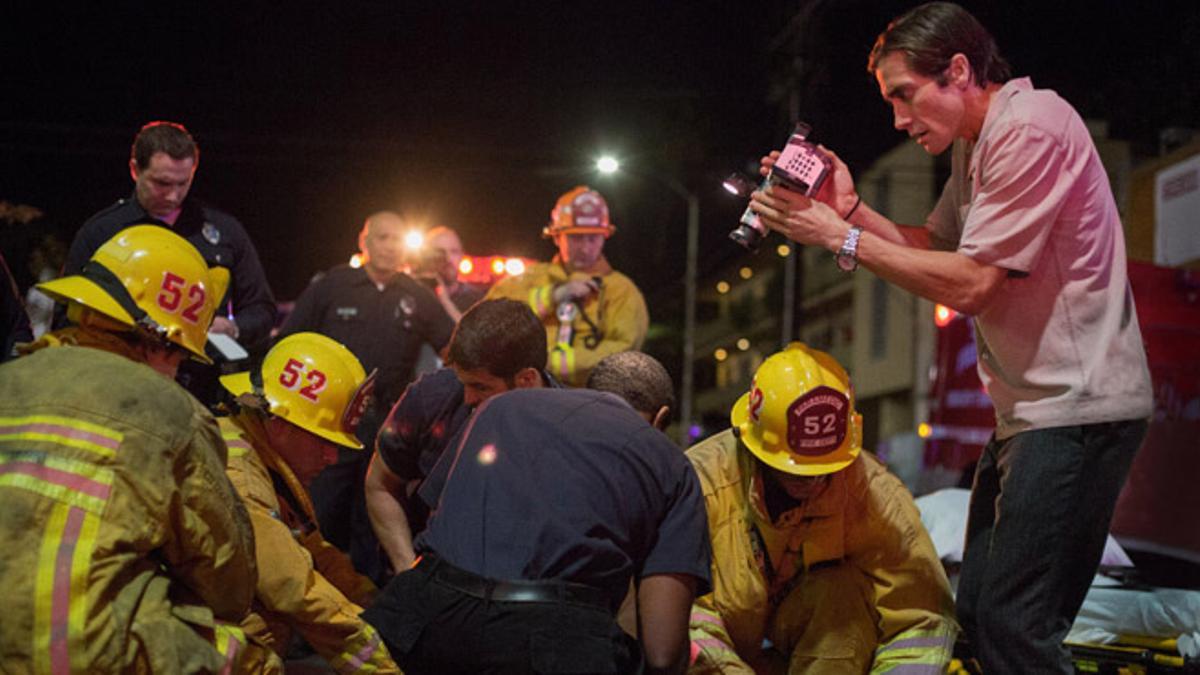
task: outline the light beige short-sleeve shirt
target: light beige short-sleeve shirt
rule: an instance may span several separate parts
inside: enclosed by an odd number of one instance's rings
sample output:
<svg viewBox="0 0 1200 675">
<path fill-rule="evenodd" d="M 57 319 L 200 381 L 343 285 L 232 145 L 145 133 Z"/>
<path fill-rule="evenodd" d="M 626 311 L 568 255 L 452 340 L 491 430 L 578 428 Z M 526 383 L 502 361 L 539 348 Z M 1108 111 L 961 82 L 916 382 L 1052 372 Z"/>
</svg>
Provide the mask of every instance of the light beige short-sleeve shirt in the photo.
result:
<svg viewBox="0 0 1200 675">
<path fill-rule="evenodd" d="M 956 141 L 953 152 L 951 177 L 926 225 L 935 245 L 1011 271 L 995 299 L 974 319 L 979 357 L 979 373 L 996 408 L 998 439 L 1024 430 L 1148 417 L 1153 407 L 1150 379 L 1127 276 L 1124 237 L 1108 179 L 1084 122 L 1072 107 L 1051 90 L 1034 90 L 1028 77 L 1010 81 L 994 94 L 977 142 Z"/>
</svg>

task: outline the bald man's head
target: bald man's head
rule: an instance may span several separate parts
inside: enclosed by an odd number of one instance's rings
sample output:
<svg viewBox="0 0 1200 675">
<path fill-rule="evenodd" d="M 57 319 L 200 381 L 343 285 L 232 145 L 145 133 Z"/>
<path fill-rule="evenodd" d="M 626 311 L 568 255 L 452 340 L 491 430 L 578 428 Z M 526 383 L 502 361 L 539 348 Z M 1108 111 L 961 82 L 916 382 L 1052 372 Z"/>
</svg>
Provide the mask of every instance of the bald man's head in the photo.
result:
<svg viewBox="0 0 1200 675">
<path fill-rule="evenodd" d="M 405 229 L 405 222 L 402 216 L 392 211 L 381 211 L 368 216 L 359 235 L 359 247 L 367 270 L 375 278 L 389 278 L 400 270 L 403 259 L 403 248 Z"/>
</svg>

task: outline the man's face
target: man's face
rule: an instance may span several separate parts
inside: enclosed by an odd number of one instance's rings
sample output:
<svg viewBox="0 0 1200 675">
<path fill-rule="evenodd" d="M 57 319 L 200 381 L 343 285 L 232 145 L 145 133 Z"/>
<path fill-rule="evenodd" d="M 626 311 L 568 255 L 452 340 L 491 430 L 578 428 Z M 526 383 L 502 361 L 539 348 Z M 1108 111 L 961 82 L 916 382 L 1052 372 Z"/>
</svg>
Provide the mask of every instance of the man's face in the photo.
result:
<svg viewBox="0 0 1200 675">
<path fill-rule="evenodd" d="M 443 283 L 449 284 L 457 280 L 458 276 L 459 265 L 463 257 L 462 245 L 457 235 L 450 231 L 442 231 L 426 241 L 426 245 L 431 252 L 438 252 L 441 256 L 441 264 L 434 272 L 441 278 Z"/>
<path fill-rule="evenodd" d="M 560 234 L 556 236 L 556 243 L 558 247 L 560 257 L 570 271 L 586 271 L 598 262 L 602 254 L 605 241 L 604 235 L 599 233 L 587 234 Z"/>
<path fill-rule="evenodd" d="M 396 216 L 385 214 L 374 217 L 369 224 L 363 246 L 367 259 L 366 265 L 371 271 L 384 276 L 389 276 L 399 271 L 403 259 L 404 241 L 404 221 Z"/>
<path fill-rule="evenodd" d="M 882 58 L 878 63 L 876 74 L 882 96 L 893 108 L 895 128 L 905 132 L 932 155 L 937 155 L 947 149 L 956 138 L 965 136 L 966 107 L 962 90 L 952 85 L 939 86 L 936 80 L 911 71 L 904 53 L 894 52 Z"/>
<path fill-rule="evenodd" d="M 794 500 L 798 502 L 803 502 L 816 497 L 823 492 L 829 482 L 829 475 L 811 476 L 800 476 L 773 469 L 768 469 L 776 483 Z"/>
<path fill-rule="evenodd" d="M 480 368 L 469 370 L 464 369 L 458 366 L 453 366 L 455 373 L 464 388 L 464 403 L 473 408 L 494 395 L 507 391 L 512 388 L 505 379 L 494 375 L 485 368 Z"/>
<path fill-rule="evenodd" d="M 175 159 L 162 152 L 157 152 L 152 155 L 146 168 L 139 168 L 134 159 L 130 159 L 130 170 L 135 183 L 136 198 L 141 206 L 152 216 L 159 218 L 166 216 L 179 209 L 187 195 L 194 176 L 195 168 L 195 158 Z"/>
<path fill-rule="evenodd" d="M 272 418 L 272 433 L 273 445 L 287 463 L 303 486 L 307 487 L 328 466 L 336 462 L 338 457 L 338 446 L 310 432 L 280 418 Z"/>
<path fill-rule="evenodd" d="M 190 357 L 182 348 L 164 346 L 144 341 L 142 351 L 146 364 L 159 373 L 170 379 L 174 380 L 180 365 Z"/>
</svg>

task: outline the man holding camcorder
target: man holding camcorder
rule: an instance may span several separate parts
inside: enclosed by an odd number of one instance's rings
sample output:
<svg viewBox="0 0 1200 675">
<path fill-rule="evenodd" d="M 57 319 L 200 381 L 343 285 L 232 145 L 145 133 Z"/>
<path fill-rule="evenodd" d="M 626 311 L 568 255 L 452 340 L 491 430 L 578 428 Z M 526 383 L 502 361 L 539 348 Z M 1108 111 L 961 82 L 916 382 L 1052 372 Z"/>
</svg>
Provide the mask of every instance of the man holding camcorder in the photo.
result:
<svg viewBox="0 0 1200 675">
<path fill-rule="evenodd" d="M 878 38 L 867 65 L 894 114 L 895 125 L 933 155 L 953 147 L 952 174 L 924 227 L 901 227 L 861 202 L 847 166 L 833 155 L 834 171 L 813 200 L 777 185 L 754 193 L 752 207 L 764 224 L 797 242 L 834 251 L 843 270 L 860 265 L 905 289 L 974 317 L 981 377 L 996 408 L 997 426 L 976 471 L 957 606 L 964 632 L 987 673 L 1073 672 L 1063 641 L 1099 563 L 1114 505 L 1152 409 L 1150 380 L 1128 282 L 1121 225 L 1105 171 L 1087 129 L 1077 112 L 1053 91 L 1035 89 L 1028 78 L 1013 79 L 988 30 L 958 5 L 938 2 L 922 5 L 896 19 Z M 775 154 L 763 159 L 764 172 L 774 164 Z"/>
</svg>

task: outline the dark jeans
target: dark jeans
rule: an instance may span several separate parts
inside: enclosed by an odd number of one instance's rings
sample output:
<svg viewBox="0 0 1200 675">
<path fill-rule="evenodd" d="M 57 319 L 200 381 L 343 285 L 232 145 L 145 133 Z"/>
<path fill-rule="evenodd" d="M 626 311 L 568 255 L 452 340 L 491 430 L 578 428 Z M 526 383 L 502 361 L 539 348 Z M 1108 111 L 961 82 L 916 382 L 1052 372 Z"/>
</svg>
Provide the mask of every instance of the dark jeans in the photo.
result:
<svg viewBox="0 0 1200 675">
<path fill-rule="evenodd" d="M 1143 420 L 1033 430 L 999 441 L 991 439 L 978 462 L 970 505 L 964 556 L 957 596 L 957 613 L 966 638 L 987 674 L 1073 673 L 1068 651 L 1062 644 L 1088 589 L 1101 557 L 1116 501 L 1148 424 Z"/>
<path fill-rule="evenodd" d="M 640 672 L 640 649 L 635 640 L 621 631 L 609 610 L 562 601 L 532 602 L 502 602 L 485 600 L 448 586 L 431 576 L 431 566 L 424 563 L 393 578 L 362 617 L 376 628 L 397 663 L 407 675 L 463 673 L 516 674 L 611 674 Z"/>
</svg>

